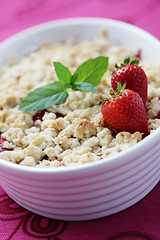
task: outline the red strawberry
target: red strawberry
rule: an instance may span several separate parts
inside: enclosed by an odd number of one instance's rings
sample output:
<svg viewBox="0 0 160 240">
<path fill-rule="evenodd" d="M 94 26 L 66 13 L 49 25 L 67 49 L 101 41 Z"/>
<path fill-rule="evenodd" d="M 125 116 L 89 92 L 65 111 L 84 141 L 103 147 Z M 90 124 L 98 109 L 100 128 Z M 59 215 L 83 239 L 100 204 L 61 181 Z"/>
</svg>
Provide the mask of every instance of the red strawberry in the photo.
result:
<svg viewBox="0 0 160 240">
<path fill-rule="evenodd" d="M 139 62 L 138 60 L 134 60 L 130 62 L 130 58 L 128 56 L 124 61 L 124 63 L 119 66 L 117 65 L 114 66 L 118 69 L 113 73 L 111 80 L 111 84 L 113 89 L 116 90 L 117 88 L 117 82 L 120 82 L 123 86 L 125 82 L 126 84 L 126 89 L 130 89 L 138 93 L 142 99 L 144 104 L 145 105 L 146 105 L 147 97 L 148 86 L 148 82 L 147 77 L 143 69 L 139 66 L 138 67 Z"/>
<path fill-rule="evenodd" d="M 125 89 L 125 90 L 120 91 L 116 91 L 114 95 L 110 98 L 108 100 L 104 100 L 104 101 L 101 107 L 101 111 L 104 119 L 107 124 L 112 128 L 119 132 L 122 131 L 127 131 L 131 133 L 138 131 L 145 134 L 144 135 L 145 137 L 148 133 L 148 125 L 146 113 L 145 108 L 143 102 L 141 98 L 136 92 L 129 89 Z"/>
</svg>

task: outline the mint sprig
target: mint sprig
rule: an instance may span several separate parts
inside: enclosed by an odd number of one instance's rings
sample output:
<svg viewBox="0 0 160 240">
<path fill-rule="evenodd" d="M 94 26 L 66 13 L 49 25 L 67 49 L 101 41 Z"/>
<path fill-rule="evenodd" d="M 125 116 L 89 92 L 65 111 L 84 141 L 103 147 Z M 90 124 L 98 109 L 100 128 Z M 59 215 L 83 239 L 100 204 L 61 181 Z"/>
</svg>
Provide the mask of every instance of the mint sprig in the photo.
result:
<svg viewBox="0 0 160 240">
<path fill-rule="evenodd" d="M 117 89 L 115 91 L 112 89 L 110 89 L 109 93 L 111 97 L 110 97 L 107 99 L 103 99 L 99 101 L 99 104 L 101 104 L 110 100 L 110 99 L 122 94 L 122 93 L 126 87 L 126 83 L 123 84 L 123 85 L 119 82 L 117 82 Z"/>
<path fill-rule="evenodd" d="M 54 67 L 59 81 L 44 86 L 37 89 L 29 93 L 21 102 L 19 106 L 19 110 L 26 112 L 30 112 L 34 111 L 43 110 L 53 105 L 57 105 L 63 103 L 68 98 L 68 94 L 67 89 L 71 89 L 75 91 L 90 92 L 98 93 L 96 86 L 100 83 L 101 79 L 106 71 L 108 67 L 108 57 L 101 56 L 94 59 L 90 59 L 80 65 L 77 69 L 73 75 L 71 73 L 69 69 L 60 62 L 54 62 Z"/>
</svg>

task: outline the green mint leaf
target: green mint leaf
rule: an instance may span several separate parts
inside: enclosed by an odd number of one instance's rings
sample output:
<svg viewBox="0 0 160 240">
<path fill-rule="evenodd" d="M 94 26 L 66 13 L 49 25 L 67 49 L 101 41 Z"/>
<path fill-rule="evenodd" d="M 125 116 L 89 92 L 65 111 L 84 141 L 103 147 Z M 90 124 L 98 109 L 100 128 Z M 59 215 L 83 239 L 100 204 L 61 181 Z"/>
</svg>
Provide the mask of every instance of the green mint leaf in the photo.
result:
<svg viewBox="0 0 160 240">
<path fill-rule="evenodd" d="M 30 112 L 35 111 L 46 109 L 51 106 L 63 103 L 67 98 L 68 96 L 68 92 L 67 94 L 66 90 L 63 85 L 59 82 L 55 82 L 39 88 L 29 93 L 21 102 L 19 108 L 19 110 L 26 112 Z"/>
<path fill-rule="evenodd" d="M 98 56 L 100 57 L 98 57 L 94 59 L 90 59 L 83 63 L 79 66 L 74 74 L 78 74 L 76 81 L 77 82 L 87 82 L 92 84 L 95 86 L 96 86 L 100 83 L 101 79 L 106 71 L 108 67 L 108 57 Z"/>
<path fill-rule="evenodd" d="M 77 83 L 77 82 L 72 85 L 72 89 L 76 91 L 89 92 L 99 93 L 98 92 L 98 91 L 95 86 L 87 82 L 81 82 Z"/>
<path fill-rule="evenodd" d="M 65 83 L 64 86 L 66 88 L 71 88 L 71 84 L 67 83 Z"/>
<path fill-rule="evenodd" d="M 74 73 L 71 78 L 70 85 L 71 83 L 71 85 L 75 83 L 78 77 L 78 73 Z"/>
<path fill-rule="evenodd" d="M 56 73 L 59 80 L 62 84 L 66 83 L 70 83 L 72 75 L 69 69 L 61 63 L 59 62 L 53 62 L 55 70 Z"/>
</svg>

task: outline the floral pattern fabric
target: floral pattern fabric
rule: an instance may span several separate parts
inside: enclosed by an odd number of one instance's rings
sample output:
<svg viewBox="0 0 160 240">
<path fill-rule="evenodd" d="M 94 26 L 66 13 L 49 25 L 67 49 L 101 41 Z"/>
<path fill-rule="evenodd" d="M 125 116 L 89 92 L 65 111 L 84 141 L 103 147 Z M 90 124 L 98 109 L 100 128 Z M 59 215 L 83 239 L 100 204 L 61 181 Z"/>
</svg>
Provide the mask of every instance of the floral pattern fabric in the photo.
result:
<svg viewBox="0 0 160 240">
<path fill-rule="evenodd" d="M 160 182 L 145 198 L 133 206 L 119 213 L 103 218 L 95 220 L 82 222 L 69 222 L 46 218 L 30 212 L 21 207 L 6 195 L 4 191 L 0 187 L 0 239 L 3 240 L 35 240 L 33 239 L 48 240 L 160 240 L 160 232 L 159 228 L 160 224 L 160 206 L 159 202 L 160 196 Z"/>
</svg>

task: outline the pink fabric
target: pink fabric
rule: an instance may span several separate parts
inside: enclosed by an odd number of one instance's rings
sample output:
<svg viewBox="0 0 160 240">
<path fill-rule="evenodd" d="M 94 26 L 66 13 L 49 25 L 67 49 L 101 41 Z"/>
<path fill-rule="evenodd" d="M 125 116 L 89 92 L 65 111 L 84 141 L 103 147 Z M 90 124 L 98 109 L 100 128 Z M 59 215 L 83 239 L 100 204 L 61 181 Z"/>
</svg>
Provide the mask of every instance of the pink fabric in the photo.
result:
<svg viewBox="0 0 160 240">
<path fill-rule="evenodd" d="M 117 214 L 96 220 L 81 222 L 71 222 L 49 219 L 33 214 L 22 208 L 15 203 L 6 195 L 2 189 L 0 189 L 0 239 L 3 240 L 26 240 L 40 239 L 57 240 L 160 240 L 160 206 L 159 202 L 160 196 L 160 184 L 158 184 L 145 198 L 133 206 Z"/>
<path fill-rule="evenodd" d="M 33 1 L 25 0 L 0 0 L 0 41 L 1 41 L 17 32 L 30 26 L 35 25 L 39 23 L 61 18 L 78 17 L 99 17 L 110 18 L 120 20 L 131 23 L 144 29 L 151 33 L 159 39 L 160 39 L 159 23 L 160 21 L 160 4 L 159 0 L 147 0 L 143 1 L 137 0 L 85 0 L 31 0 Z"/>
<path fill-rule="evenodd" d="M 12 201 L 4 192 L 0 186 L 0 240 L 18 239 L 29 240 L 33 239 L 64 240 L 139 240 L 160 240 L 160 206 L 159 202 L 160 196 L 160 184 L 158 184 L 151 193 L 138 203 L 123 212 L 104 218 L 92 221 L 82 222 L 67 222 L 49 219 L 33 214 L 22 208 Z M 0 0 L 0 41 L 1 41 L 19 31 L 28 27 L 39 23 L 61 18 L 89 16 L 94 17 L 102 17 L 120 20 L 131 23 L 144 29 L 151 33 L 160 40 L 160 33 L 159 27 L 160 17 L 160 1 L 156 0 L 147 0 L 143 1 L 135 0 L 62 0 L 16 0 L 12 1 L 8 0 Z"/>
</svg>

